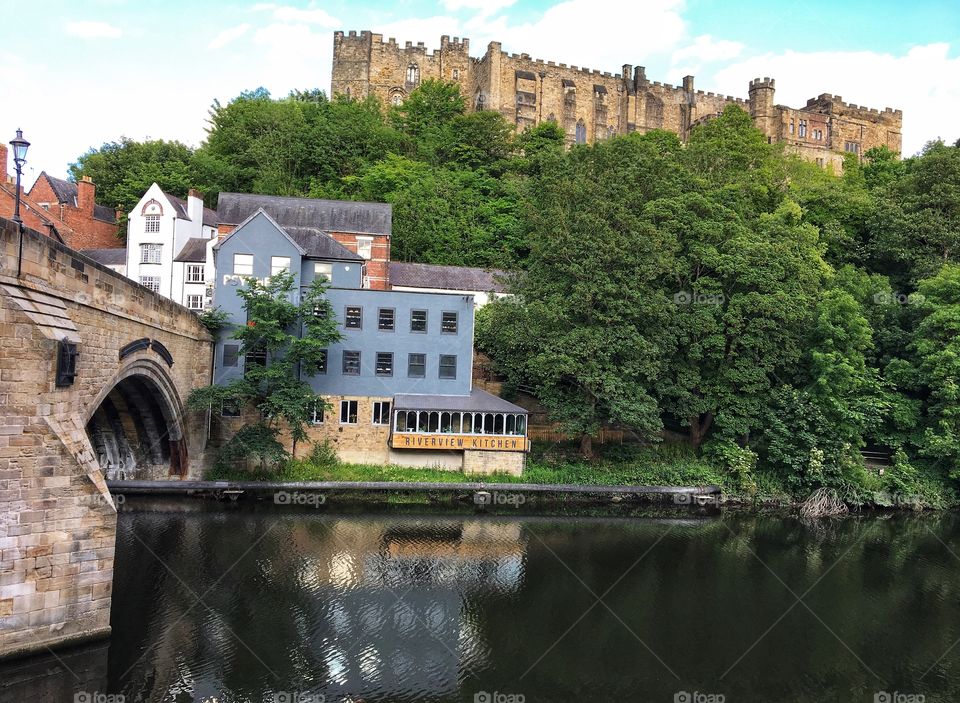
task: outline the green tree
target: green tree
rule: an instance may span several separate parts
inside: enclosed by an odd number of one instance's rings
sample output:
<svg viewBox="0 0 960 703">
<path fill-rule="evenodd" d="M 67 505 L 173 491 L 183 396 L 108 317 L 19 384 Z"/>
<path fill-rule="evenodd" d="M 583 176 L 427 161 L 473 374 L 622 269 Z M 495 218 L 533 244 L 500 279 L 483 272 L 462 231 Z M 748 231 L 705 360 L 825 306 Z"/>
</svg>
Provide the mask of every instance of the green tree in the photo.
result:
<svg viewBox="0 0 960 703">
<path fill-rule="evenodd" d="M 466 106 L 465 99 L 460 92 L 458 84 L 436 79 L 426 79 L 399 105 L 391 107 L 390 115 L 394 126 L 422 144 L 428 145 L 433 141 L 439 139 L 446 126 L 457 117 L 464 114 Z"/>
<path fill-rule="evenodd" d="M 250 277 L 238 291 L 247 314 L 247 325 L 235 328 L 232 338 L 241 341 L 240 352 L 248 358 L 260 356 L 266 363 L 247 362 L 244 377 L 223 385 L 214 385 L 194 390 L 188 399 L 188 406 L 194 409 L 214 409 L 229 404 L 239 407 L 250 406 L 258 413 L 258 420 L 228 442 L 222 450 L 226 458 L 242 457 L 244 447 L 256 447 L 260 456 L 273 458 L 284 455 L 278 439 L 282 430 L 288 432 L 292 442 L 291 453 L 295 453 L 297 443 L 307 440 L 306 425 L 315 407 L 324 407 L 325 403 L 301 377 L 309 378 L 319 370 L 328 346 L 341 338 L 332 308 L 325 295 L 325 284 L 317 279 L 303 294 L 299 302 L 292 302 L 296 291 L 293 275 L 280 272 L 263 283 Z"/>
</svg>

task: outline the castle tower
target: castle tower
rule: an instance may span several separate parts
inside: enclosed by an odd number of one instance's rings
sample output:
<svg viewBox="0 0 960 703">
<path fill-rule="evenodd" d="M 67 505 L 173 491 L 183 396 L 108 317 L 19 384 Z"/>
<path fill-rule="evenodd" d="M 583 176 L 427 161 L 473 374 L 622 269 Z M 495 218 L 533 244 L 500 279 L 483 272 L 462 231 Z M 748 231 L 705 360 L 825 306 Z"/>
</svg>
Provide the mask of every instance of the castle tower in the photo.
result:
<svg viewBox="0 0 960 703">
<path fill-rule="evenodd" d="M 333 58 L 333 67 L 331 85 L 331 96 L 341 94 L 360 99 L 365 98 L 369 92 L 371 58 L 373 39 L 371 31 L 351 32 L 346 36 L 343 31 L 335 31 L 334 35 Z"/>
<path fill-rule="evenodd" d="M 762 131 L 770 140 L 775 140 L 779 137 L 776 132 L 776 110 L 774 97 L 775 93 L 775 80 L 765 76 L 763 79 L 757 78 L 749 82 L 749 99 L 750 113 L 756 127 Z"/>
</svg>

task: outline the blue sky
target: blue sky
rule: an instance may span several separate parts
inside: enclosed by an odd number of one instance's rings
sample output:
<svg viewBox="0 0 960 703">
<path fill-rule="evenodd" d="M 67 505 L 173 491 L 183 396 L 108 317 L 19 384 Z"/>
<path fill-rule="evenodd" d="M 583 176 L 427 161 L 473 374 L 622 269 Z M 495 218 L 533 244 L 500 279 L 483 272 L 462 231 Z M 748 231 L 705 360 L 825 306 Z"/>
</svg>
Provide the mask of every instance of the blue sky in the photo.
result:
<svg viewBox="0 0 960 703">
<path fill-rule="evenodd" d="M 63 176 L 68 163 L 90 147 L 121 136 L 178 139 L 195 145 L 203 141 L 206 111 L 214 98 L 225 102 L 243 90 L 263 86 L 280 96 L 292 88 L 329 87 L 333 30 L 367 29 L 436 48 L 441 34 L 471 37 L 471 54 L 480 56 L 489 40 L 501 41 L 506 51 L 616 72 L 622 64 L 646 65 L 648 78 L 678 84 L 685 73 L 694 73 L 698 89 L 746 97 L 747 82 L 757 75 L 777 78 L 777 102 L 796 106 L 825 91 L 857 104 L 904 109 L 904 152 L 913 154 L 930 138 L 960 138 L 960 81 L 960 1 L 799 0 L 726 2 L 711 0 L 446 0 L 257 2 L 93 0 L 17 2 L 0 0 L 0 96 L 0 139 L 9 140 L 19 125 L 32 143 L 28 177 L 45 170 Z"/>
</svg>

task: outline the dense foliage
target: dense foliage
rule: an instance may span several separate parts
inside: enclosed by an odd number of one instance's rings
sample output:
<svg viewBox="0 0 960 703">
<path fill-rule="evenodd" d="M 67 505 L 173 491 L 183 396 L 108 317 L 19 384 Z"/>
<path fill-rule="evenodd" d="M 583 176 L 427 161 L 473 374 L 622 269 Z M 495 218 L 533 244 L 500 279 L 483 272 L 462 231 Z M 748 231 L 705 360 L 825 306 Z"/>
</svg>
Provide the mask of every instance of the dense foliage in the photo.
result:
<svg viewBox="0 0 960 703">
<path fill-rule="evenodd" d="M 329 99 L 320 91 L 298 92 L 276 100 L 261 88 L 212 107 L 207 140 L 196 151 L 175 143 L 119 141 L 83 155 L 72 168 L 73 176 L 92 175 L 105 202 L 129 205 L 154 179 L 177 196 L 196 186 L 213 201 L 220 190 L 386 201 L 394 204 L 393 257 L 402 260 L 516 269 L 514 297 L 488 307 L 479 315 L 476 340 L 511 386 L 533 393 L 590 455 L 589 437 L 602 425 L 618 425 L 651 443 L 671 436 L 728 472 L 745 491 L 772 478 L 800 493 L 825 485 L 853 493 L 877 482 L 898 495 L 952 488 L 960 473 L 960 146 L 933 142 L 919 155 L 905 160 L 883 148 L 848 157 L 841 177 L 786 154 L 754 128 L 749 116 L 735 106 L 695 129 L 686 145 L 666 131 L 633 134 L 566 150 L 563 130 L 550 122 L 517 135 L 499 112 L 468 113 L 456 86 L 427 80 L 402 105 L 385 110 L 373 100 Z M 862 450 L 886 452 L 894 458 L 881 479 L 865 470 Z"/>
</svg>

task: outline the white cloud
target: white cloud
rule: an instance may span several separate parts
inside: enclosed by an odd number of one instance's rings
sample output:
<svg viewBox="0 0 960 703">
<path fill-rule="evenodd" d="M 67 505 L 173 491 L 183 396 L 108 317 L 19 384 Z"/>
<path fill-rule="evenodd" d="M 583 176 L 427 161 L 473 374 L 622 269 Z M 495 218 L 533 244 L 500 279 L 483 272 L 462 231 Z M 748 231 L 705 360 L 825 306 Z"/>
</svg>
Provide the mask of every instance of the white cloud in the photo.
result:
<svg viewBox="0 0 960 703">
<path fill-rule="evenodd" d="M 123 32 L 120 28 L 105 22 L 95 21 L 75 21 L 67 23 L 66 30 L 69 35 L 84 38 L 117 38 L 121 36 Z"/>
<path fill-rule="evenodd" d="M 949 44 L 936 43 L 914 47 L 902 55 L 869 51 L 851 52 L 795 52 L 769 53 L 740 61 L 717 72 L 711 89 L 746 97 L 749 80 L 763 76 L 774 77 L 777 82 L 776 103 L 797 107 L 803 106 L 807 99 L 825 93 L 843 96 L 844 101 L 882 110 L 887 106 L 903 110 L 903 151 L 906 156 L 916 153 L 926 141 L 939 137 L 951 142 L 960 137 L 960 128 L 954 117 L 960 110 L 960 57 L 951 57 Z"/>
<path fill-rule="evenodd" d="M 714 39 L 711 35 L 705 34 L 695 38 L 693 43 L 673 52 L 671 73 L 695 74 L 700 71 L 704 64 L 722 61 L 728 61 L 739 56 L 743 49 L 743 44 L 735 41 Z"/>
<path fill-rule="evenodd" d="M 320 8 L 300 8 L 284 5 L 278 5 L 271 3 L 260 3 L 250 8 L 250 12 L 270 12 L 274 20 L 286 23 L 300 23 L 313 24 L 329 28 L 340 27 L 341 21 Z"/>
<path fill-rule="evenodd" d="M 244 36 L 251 28 L 250 24 L 244 23 L 221 31 L 212 39 L 208 45 L 208 49 L 215 50 L 223 47 Z"/>
</svg>

